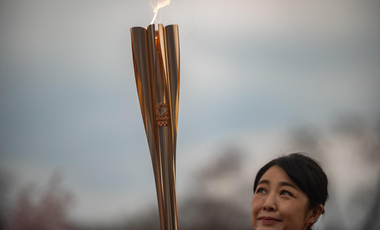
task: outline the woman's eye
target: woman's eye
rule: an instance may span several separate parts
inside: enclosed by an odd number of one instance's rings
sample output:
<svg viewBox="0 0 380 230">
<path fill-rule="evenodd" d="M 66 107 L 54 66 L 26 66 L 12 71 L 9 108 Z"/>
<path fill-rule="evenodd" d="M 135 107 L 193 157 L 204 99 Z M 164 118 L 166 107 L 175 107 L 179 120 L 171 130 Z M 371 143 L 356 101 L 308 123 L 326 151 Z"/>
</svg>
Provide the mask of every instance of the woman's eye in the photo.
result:
<svg viewBox="0 0 380 230">
<path fill-rule="evenodd" d="M 262 188 L 258 188 L 256 191 L 256 193 L 266 193 L 266 190 Z"/>
<path fill-rule="evenodd" d="M 280 193 L 280 195 L 282 195 L 293 196 L 291 192 L 290 194 L 290 192 L 286 190 L 282 190 Z"/>
</svg>

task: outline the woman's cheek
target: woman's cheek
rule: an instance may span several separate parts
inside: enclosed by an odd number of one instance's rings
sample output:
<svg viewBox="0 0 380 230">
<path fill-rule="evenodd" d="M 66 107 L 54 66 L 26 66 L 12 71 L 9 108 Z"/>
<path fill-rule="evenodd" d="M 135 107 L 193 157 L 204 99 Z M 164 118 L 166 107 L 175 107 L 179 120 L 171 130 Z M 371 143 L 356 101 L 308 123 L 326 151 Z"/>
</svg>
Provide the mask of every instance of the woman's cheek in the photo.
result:
<svg viewBox="0 0 380 230">
<path fill-rule="evenodd" d="M 252 215 L 256 215 L 257 216 L 259 211 L 260 211 L 265 201 L 263 198 L 258 195 L 254 196 L 254 197 L 252 201 L 251 212 L 252 210 Z"/>
</svg>

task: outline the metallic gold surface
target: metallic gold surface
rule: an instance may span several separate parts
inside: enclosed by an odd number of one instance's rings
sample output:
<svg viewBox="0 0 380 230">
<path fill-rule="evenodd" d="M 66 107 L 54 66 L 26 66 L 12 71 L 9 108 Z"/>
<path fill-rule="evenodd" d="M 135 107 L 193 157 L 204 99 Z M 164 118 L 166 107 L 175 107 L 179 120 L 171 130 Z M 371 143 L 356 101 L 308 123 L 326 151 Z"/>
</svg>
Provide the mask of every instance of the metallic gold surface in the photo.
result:
<svg viewBox="0 0 380 230">
<path fill-rule="evenodd" d="M 140 27 L 135 27 L 131 28 L 131 34 L 133 58 L 137 89 L 142 116 L 152 161 L 156 187 L 161 230 L 178 230 L 175 175 L 176 171 L 175 161 L 176 155 L 176 143 L 178 119 L 179 91 L 180 67 L 179 40 L 178 25 L 170 25 L 165 27 L 161 24 L 158 24 L 158 30 L 153 23 L 147 29 Z"/>
</svg>

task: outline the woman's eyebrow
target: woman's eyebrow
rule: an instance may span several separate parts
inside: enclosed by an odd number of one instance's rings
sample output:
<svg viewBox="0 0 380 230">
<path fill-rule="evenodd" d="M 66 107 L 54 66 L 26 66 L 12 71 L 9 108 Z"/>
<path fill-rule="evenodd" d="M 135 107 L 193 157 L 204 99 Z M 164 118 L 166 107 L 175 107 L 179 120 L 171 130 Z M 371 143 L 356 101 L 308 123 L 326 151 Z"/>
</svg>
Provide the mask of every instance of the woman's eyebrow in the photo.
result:
<svg viewBox="0 0 380 230">
<path fill-rule="evenodd" d="M 281 182 L 277 183 L 281 186 L 289 186 L 297 190 L 298 192 L 298 188 L 294 185 L 288 182 L 282 181 L 284 182 Z"/>
<path fill-rule="evenodd" d="M 268 180 L 261 180 L 258 184 L 258 185 L 261 184 L 270 184 L 270 181 Z"/>
</svg>

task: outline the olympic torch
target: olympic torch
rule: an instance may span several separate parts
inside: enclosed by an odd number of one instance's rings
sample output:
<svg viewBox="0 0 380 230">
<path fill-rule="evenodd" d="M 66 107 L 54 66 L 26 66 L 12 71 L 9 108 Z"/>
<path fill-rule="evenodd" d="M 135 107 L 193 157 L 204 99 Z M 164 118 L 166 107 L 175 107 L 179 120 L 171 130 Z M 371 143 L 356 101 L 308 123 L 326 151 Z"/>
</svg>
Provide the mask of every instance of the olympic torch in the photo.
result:
<svg viewBox="0 0 380 230">
<path fill-rule="evenodd" d="M 151 157 L 154 174 L 157 196 L 161 230 L 178 230 L 176 195 L 176 182 L 175 178 L 176 170 L 176 150 L 179 98 L 180 64 L 179 37 L 178 25 L 171 25 L 164 27 L 161 23 L 155 30 L 155 25 L 151 24 L 147 28 L 139 27 L 135 27 L 131 28 L 131 37 L 134 69 L 138 95 L 142 116 Z"/>
</svg>

